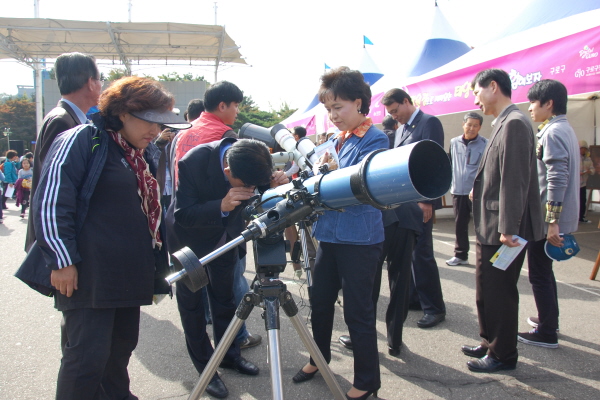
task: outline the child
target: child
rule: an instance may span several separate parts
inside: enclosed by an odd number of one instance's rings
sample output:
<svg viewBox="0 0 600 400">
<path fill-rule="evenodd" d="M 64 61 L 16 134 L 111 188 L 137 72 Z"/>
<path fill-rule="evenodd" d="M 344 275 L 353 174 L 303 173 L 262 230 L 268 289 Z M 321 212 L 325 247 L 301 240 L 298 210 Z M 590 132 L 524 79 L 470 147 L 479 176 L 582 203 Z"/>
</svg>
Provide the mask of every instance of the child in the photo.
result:
<svg viewBox="0 0 600 400">
<path fill-rule="evenodd" d="M 18 172 L 18 177 L 20 181 L 20 190 L 17 195 L 17 205 L 20 201 L 21 205 L 21 218 L 25 218 L 25 212 L 29 204 L 30 193 L 33 170 L 30 163 L 29 159 L 25 158 L 21 162 L 22 168 Z"/>
</svg>

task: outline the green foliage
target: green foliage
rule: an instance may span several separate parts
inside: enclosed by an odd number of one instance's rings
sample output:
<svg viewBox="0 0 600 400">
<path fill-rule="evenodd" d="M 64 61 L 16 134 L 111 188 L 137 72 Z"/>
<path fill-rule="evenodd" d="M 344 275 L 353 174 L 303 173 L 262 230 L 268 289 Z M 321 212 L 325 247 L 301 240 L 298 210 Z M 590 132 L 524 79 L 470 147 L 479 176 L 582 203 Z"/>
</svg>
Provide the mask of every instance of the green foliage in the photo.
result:
<svg viewBox="0 0 600 400">
<path fill-rule="evenodd" d="M 171 72 L 166 74 L 160 75 L 156 78 L 160 81 L 202 81 L 206 82 L 204 76 L 199 76 L 199 75 L 194 77 L 192 73 L 186 73 L 182 75 L 180 75 L 176 72 Z"/>
<path fill-rule="evenodd" d="M 0 103 L 0 148 L 3 152 L 7 150 L 7 140 L 2 134 L 5 128 L 10 128 L 10 140 L 23 140 L 28 144 L 36 138 L 36 105 L 26 96 L 21 97 L 10 98 Z"/>
<path fill-rule="evenodd" d="M 110 70 L 106 76 L 102 73 L 101 78 L 111 82 L 119 79 L 125 76 L 126 76 L 126 70 L 123 68 L 115 68 Z"/>
<path fill-rule="evenodd" d="M 246 123 L 252 123 L 252 124 L 264 127 L 270 127 L 280 122 L 293 114 L 297 110 L 293 109 L 290 109 L 288 104 L 284 103 L 279 110 L 264 111 L 259 109 L 255 102 L 253 100 L 251 96 L 244 96 L 242 103 L 239 106 L 239 113 L 233 128 L 236 132 Z"/>
</svg>

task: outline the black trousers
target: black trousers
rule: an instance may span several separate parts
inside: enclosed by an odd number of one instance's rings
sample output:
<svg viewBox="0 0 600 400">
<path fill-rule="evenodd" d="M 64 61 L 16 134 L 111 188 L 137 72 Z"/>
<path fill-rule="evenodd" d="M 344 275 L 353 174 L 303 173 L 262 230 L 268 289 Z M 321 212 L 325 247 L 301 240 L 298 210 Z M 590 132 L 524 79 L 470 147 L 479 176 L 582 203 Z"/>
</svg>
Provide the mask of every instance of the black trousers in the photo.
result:
<svg viewBox="0 0 600 400">
<path fill-rule="evenodd" d="M 100 399 L 104 400 L 125 399 L 132 400 L 137 398 L 129 392 L 129 378 L 127 368 L 132 353 L 138 342 L 140 315 L 140 307 L 99 309 L 87 308 L 64 311 L 61 329 L 63 338 L 62 349 L 63 355 L 57 381 L 56 400 Z"/>
<path fill-rule="evenodd" d="M 378 389 L 381 385 L 374 306 L 372 299 L 373 287 L 378 261 L 381 255 L 383 243 L 372 245 L 351 245 L 320 242 L 316 257 L 314 279 L 312 289 L 312 312 L 311 317 L 313 337 L 327 363 L 331 361 L 331 340 L 334 320 L 335 304 L 339 290 L 343 289 L 344 317 L 353 344 L 354 372 L 353 386 L 360 390 L 372 391 Z M 316 365 L 311 358 L 310 363 Z"/>
<path fill-rule="evenodd" d="M 483 245 L 477 241 L 476 248 L 476 301 L 482 346 L 488 348 L 488 354 L 501 362 L 512 364 L 516 363 L 518 358 L 517 347 L 519 294 L 517 284 L 525 256 L 525 250 L 522 251 L 505 271 L 492 266 L 490 259 L 500 247 L 500 245 Z"/>
<path fill-rule="evenodd" d="M 472 207 L 472 203 L 468 195 L 453 195 L 453 207 L 455 219 L 455 257 L 464 260 L 468 260 L 469 244 L 469 225 L 471 217 Z"/>
<path fill-rule="evenodd" d="M 585 186 L 580 188 L 580 208 L 579 219 L 582 220 L 585 216 L 587 212 L 586 206 L 587 198 L 587 186 Z"/>
<path fill-rule="evenodd" d="M 433 228 L 433 216 L 427 223 L 423 223 L 423 231 L 417 236 L 413 254 L 413 280 L 411 284 L 411 302 L 420 302 L 422 308 L 425 314 L 442 314 L 446 312 L 442 291 L 438 267 L 434 257 L 432 232 Z"/>
<path fill-rule="evenodd" d="M 186 341 L 187 350 L 194 365 L 198 372 L 201 373 L 213 354 L 214 350 L 206 330 L 206 319 L 202 291 L 192 292 L 184 283 L 178 283 L 176 289 L 176 295 L 178 307 Z M 208 264 L 206 268 L 209 276 L 209 283 L 207 289 L 212 319 L 213 335 L 215 342 L 215 347 L 219 343 L 229 324 L 234 317 L 237 306 L 234 300 L 233 285 L 235 269 L 235 264 L 225 266 L 223 265 Z M 240 356 L 240 347 L 234 340 L 224 356 L 224 360 L 233 361 Z"/>
<path fill-rule="evenodd" d="M 543 239 L 539 241 L 528 243 L 527 255 L 529 271 L 529 278 L 532 288 L 540 322 L 537 329 L 540 334 L 551 339 L 557 339 L 556 331 L 558 327 L 559 312 L 556 281 L 553 271 L 553 262 L 545 253 L 544 247 L 547 240 Z"/>
<path fill-rule="evenodd" d="M 375 315 L 377 315 L 376 308 L 380 291 L 383 265 L 386 258 L 388 262 L 388 278 L 390 293 L 390 297 L 386 315 L 387 340 L 389 348 L 398 349 L 402 344 L 403 326 L 408 314 L 409 297 L 411 277 L 412 254 L 416 235 L 415 231 L 399 227 L 397 222 L 385 228 L 385 238 L 382 255 L 379 260 L 373 288 L 373 302 L 375 306 Z"/>
</svg>

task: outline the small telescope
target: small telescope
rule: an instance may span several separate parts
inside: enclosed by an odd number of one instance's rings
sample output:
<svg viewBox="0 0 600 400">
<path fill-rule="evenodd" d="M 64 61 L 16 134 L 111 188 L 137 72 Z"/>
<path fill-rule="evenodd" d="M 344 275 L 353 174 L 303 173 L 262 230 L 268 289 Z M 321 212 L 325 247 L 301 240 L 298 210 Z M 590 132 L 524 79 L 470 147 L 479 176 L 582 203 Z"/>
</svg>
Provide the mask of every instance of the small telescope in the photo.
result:
<svg viewBox="0 0 600 400">
<path fill-rule="evenodd" d="M 276 124 L 270 129 L 249 123 L 245 123 L 240 129 L 238 134 L 240 138 L 255 139 L 263 142 L 269 147 L 273 149 L 277 149 L 277 143 L 286 152 L 294 154 L 293 160 L 298 164 L 301 170 L 310 169 L 319 160 L 314 151 L 315 145 L 308 137 L 303 138 L 296 142 L 295 138 L 285 126 L 281 124 Z M 274 163 L 279 163 L 274 153 Z"/>
</svg>

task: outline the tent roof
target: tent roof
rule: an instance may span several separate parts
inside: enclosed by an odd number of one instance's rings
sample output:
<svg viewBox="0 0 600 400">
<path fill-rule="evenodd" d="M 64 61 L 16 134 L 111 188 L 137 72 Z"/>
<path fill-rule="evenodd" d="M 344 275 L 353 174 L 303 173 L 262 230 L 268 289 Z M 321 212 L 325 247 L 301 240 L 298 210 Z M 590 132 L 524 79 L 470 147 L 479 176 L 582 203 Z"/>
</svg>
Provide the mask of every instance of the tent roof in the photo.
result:
<svg viewBox="0 0 600 400">
<path fill-rule="evenodd" d="M 129 68 L 132 61 L 151 60 L 169 60 L 192 62 L 209 62 L 216 67 L 223 63 L 235 63 L 246 64 L 239 51 L 238 47 L 222 26 L 173 23 L 150 23 L 100 22 L 29 18 L 0 18 L 0 58 L 13 58 L 30 65 L 39 59 L 56 58 L 62 53 L 77 51 L 94 55 L 98 59 L 118 59 Z"/>
</svg>

